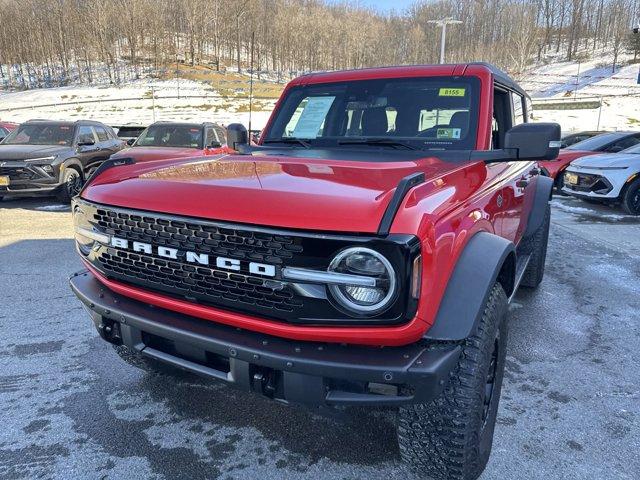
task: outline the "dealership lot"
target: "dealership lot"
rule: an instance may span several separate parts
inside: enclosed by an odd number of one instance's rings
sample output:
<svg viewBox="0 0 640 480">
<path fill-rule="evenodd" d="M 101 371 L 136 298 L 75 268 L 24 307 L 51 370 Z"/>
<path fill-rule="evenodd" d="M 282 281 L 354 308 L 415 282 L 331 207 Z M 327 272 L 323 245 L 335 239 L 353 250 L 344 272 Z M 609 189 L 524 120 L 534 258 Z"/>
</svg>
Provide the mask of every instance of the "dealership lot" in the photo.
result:
<svg viewBox="0 0 640 480">
<path fill-rule="evenodd" d="M 73 248 L 70 209 L 41 198 L 0 202 L 0 365 L 0 406 L 5 413 L 0 441 L 0 478 L 54 477 L 59 478 L 350 478 L 412 478 L 400 465 L 391 416 L 381 412 L 352 411 L 346 419 L 332 420 L 232 390 L 186 374 L 175 378 L 143 373 L 123 363 L 105 342 L 99 340 L 87 316 L 67 285 L 67 275 L 81 268 Z M 610 207 L 589 205 L 569 198 L 554 199 L 546 281 L 536 293 L 520 292 L 512 303 L 510 341 L 505 383 L 492 455 L 483 479 L 522 478 L 636 478 L 640 468 L 640 360 L 637 354 L 640 337 L 640 222 Z"/>
</svg>

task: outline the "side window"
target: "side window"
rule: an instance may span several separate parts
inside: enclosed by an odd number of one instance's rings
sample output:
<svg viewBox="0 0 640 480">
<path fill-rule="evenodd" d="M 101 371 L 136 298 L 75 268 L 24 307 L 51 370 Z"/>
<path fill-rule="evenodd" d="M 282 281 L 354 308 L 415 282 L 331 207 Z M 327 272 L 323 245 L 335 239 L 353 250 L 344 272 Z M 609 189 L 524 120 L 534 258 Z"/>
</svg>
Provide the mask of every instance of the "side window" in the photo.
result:
<svg viewBox="0 0 640 480">
<path fill-rule="evenodd" d="M 109 137 L 106 131 L 103 127 L 99 126 L 94 127 L 94 128 L 97 135 L 98 141 L 102 142 L 106 141 L 110 138 Z"/>
<path fill-rule="evenodd" d="M 82 144 L 95 143 L 96 140 L 92 126 L 81 126 L 78 128 L 77 139 L 77 143 Z"/>
<path fill-rule="evenodd" d="M 227 144 L 226 143 L 226 134 L 225 129 L 221 127 L 215 126 L 214 129 L 217 135 L 218 139 L 218 141 L 223 145 Z"/>
<path fill-rule="evenodd" d="M 513 126 L 521 124 L 527 122 L 524 114 L 523 101 L 523 97 L 515 92 L 511 92 L 510 95 L 511 95 L 513 110 L 513 120 L 512 124 Z"/>
</svg>

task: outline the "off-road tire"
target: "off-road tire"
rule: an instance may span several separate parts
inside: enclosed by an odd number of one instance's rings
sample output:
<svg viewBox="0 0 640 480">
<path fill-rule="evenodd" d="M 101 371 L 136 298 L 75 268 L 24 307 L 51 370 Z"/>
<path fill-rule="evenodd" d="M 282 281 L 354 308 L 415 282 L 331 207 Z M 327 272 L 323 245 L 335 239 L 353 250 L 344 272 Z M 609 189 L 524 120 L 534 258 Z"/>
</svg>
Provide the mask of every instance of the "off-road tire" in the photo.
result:
<svg viewBox="0 0 640 480">
<path fill-rule="evenodd" d="M 448 383 L 441 395 L 430 403 L 400 407 L 398 414 L 398 437 L 401 456 L 422 478 L 470 480 L 476 479 L 484 470 L 490 455 L 504 369 L 507 334 L 507 297 L 501 285 L 496 282 L 485 305 L 483 314 L 475 333 L 465 340 L 458 363 L 451 373 Z M 493 390 L 487 390 L 489 371 L 493 372 Z"/>
<path fill-rule="evenodd" d="M 69 204 L 72 198 L 79 193 L 84 182 L 82 174 L 76 169 L 72 167 L 68 167 L 64 169 L 61 180 L 61 185 L 56 195 L 57 199 L 62 203 Z"/>
<path fill-rule="evenodd" d="M 112 345 L 118 356 L 128 364 L 134 367 L 149 373 L 162 373 L 168 370 L 167 366 L 151 358 L 144 356 L 138 352 L 123 345 Z"/>
<path fill-rule="evenodd" d="M 624 210 L 627 214 L 634 215 L 640 215 L 640 178 L 638 178 L 626 187 L 621 199 L 622 206 Z"/>
<path fill-rule="evenodd" d="M 550 206 L 546 205 L 545 217 L 541 226 L 529 237 L 522 240 L 524 244 L 522 247 L 523 251 L 530 254 L 530 259 L 522 278 L 520 285 L 527 288 L 537 288 L 543 279 L 545 268 L 550 222 Z"/>
</svg>

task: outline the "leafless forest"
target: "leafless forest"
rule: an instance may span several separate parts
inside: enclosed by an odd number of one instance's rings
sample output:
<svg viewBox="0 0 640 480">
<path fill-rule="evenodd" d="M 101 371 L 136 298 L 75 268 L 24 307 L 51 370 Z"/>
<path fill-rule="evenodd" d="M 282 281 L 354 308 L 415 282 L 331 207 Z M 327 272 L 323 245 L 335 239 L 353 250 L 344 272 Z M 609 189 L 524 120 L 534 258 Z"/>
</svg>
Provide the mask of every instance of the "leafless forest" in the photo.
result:
<svg viewBox="0 0 640 480">
<path fill-rule="evenodd" d="M 63 85 L 73 82 L 93 83 L 99 79 L 114 84 L 146 74 L 168 74 L 179 64 L 247 70 L 253 44 L 254 70 L 274 72 L 284 78 L 295 72 L 406 63 L 432 63 L 438 60 L 440 32 L 429 20 L 450 17 L 462 20 L 463 24 L 449 27 L 447 37 L 447 61 L 490 60 L 512 72 L 522 71 L 530 63 L 553 51 L 570 60 L 606 47 L 616 55 L 635 44 L 630 30 L 638 20 L 639 0 L 440 0 L 416 3 L 405 11 L 384 15 L 351 2 L 329 3 L 319 0 L 0 0 L 0 80 L 6 86 L 17 88 Z"/>
</svg>

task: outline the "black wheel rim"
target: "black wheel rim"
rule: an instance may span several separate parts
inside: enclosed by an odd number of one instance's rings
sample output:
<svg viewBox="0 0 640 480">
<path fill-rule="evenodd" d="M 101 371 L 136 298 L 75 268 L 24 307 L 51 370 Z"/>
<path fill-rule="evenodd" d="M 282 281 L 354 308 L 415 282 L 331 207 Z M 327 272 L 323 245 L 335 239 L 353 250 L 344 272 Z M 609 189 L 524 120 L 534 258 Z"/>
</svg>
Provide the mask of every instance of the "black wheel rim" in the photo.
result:
<svg viewBox="0 0 640 480">
<path fill-rule="evenodd" d="M 79 194 L 82 187 L 82 183 L 80 175 L 74 171 L 69 174 L 67 178 L 66 185 L 67 191 L 70 197 L 73 197 Z"/>
<path fill-rule="evenodd" d="M 495 389 L 495 384 L 498 366 L 499 350 L 499 332 L 498 335 L 494 341 L 493 349 L 489 367 L 485 383 L 484 399 L 482 419 L 483 425 L 483 429 L 486 425 L 492 405 L 492 402 Z"/>
<path fill-rule="evenodd" d="M 640 214 L 640 188 L 634 192 L 630 203 L 631 203 L 632 211 L 637 214 Z"/>
</svg>

